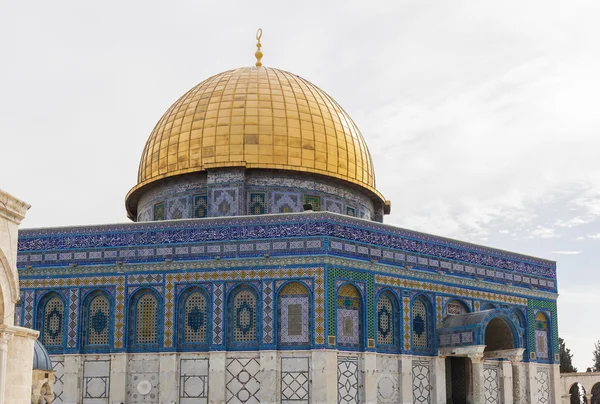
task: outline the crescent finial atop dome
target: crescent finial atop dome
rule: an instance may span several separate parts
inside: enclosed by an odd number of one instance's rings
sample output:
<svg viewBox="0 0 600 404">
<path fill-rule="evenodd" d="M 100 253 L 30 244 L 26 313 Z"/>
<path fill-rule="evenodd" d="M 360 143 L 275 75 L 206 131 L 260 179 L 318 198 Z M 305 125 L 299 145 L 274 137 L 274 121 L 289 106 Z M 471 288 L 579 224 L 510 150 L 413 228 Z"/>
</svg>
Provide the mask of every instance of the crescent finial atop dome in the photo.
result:
<svg viewBox="0 0 600 404">
<path fill-rule="evenodd" d="M 261 50 L 261 45 L 262 47 L 260 40 L 262 36 L 262 28 L 259 28 L 256 34 L 257 44 L 257 51 L 255 52 L 255 56 L 257 60 L 255 64 L 257 68 L 262 66 L 261 58 L 262 60 L 263 54 Z"/>
</svg>

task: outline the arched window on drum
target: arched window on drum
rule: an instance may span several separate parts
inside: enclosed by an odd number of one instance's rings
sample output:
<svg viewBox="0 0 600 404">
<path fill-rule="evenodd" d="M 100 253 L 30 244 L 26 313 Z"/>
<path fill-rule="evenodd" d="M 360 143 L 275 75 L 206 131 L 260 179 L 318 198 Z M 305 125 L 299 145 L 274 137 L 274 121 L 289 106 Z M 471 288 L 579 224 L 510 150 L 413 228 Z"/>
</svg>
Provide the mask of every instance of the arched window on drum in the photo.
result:
<svg viewBox="0 0 600 404">
<path fill-rule="evenodd" d="M 343 347 L 356 348 L 360 349 L 362 346 L 362 298 L 360 293 L 354 285 L 350 284 L 345 284 L 339 289 L 337 299 L 337 344 Z"/>
<path fill-rule="evenodd" d="M 101 350 L 110 348 L 111 324 L 111 302 L 107 294 L 101 291 L 96 291 L 89 294 L 84 301 L 82 315 L 82 322 L 85 326 L 82 329 L 82 348 L 87 349 Z"/>
<path fill-rule="evenodd" d="M 536 358 L 543 360 L 548 360 L 550 356 L 549 351 L 549 335 L 548 337 L 549 324 L 547 316 L 541 311 L 536 314 L 535 321 L 535 340 Z"/>
<path fill-rule="evenodd" d="M 196 287 L 192 287 L 183 292 L 179 300 L 178 321 L 178 343 L 180 348 L 199 350 L 205 350 L 208 346 L 208 326 L 210 323 L 207 296 L 202 289 Z"/>
<path fill-rule="evenodd" d="M 411 313 L 412 344 L 411 345 L 413 350 L 421 351 L 430 350 L 431 348 L 431 321 L 430 316 L 431 310 L 429 304 L 423 298 L 419 297 L 413 301 Z"/>
<path fill-rule="evenodd" d="M 283 286 L 278 296 L 278 344 L 283 347 L 290 346 L 310 346 L 310 296 L 309 291 L 305 285 L 299 282 L 290 282 Z"/>
<path fill-rule="evenodd" d="M 51 292 L 45 296 L 40 302 L 38 313 L 38 328 L 40 332 L 40 340 L 49 352 L 59 352 L 63 350 L 66 342 L 65 333 L 65 325 L 66 321 L 65 314 L 65 303 L 58 293 Z"/>
<path fill-rule="evenodd" d="M 228 326 L 228 342 L 230 347 L 243 347 L 247 348 L 258 347 L 258 317 L 257 313 L 258 309 L 258 298 L 253 288 L 249 286 L 240 286 L 230 293 L 228 308 L 229 317 Z"/>
<path fill-rule="evenodd" d="M 393 294 L 388 291 L 380 293 L 376 307 L 377 343 L 377 351 L 383 351 L 394 352 L 398 350 L 398 325 L 399 313 L 396 299 Z"/>
</svg>

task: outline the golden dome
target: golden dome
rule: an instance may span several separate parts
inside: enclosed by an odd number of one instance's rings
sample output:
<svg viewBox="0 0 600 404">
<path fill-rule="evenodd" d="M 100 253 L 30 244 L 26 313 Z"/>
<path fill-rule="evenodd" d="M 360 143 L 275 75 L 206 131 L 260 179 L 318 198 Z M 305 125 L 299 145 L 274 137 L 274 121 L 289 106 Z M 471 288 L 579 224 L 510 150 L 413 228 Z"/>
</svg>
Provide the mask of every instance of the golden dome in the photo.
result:
<svg viewBox="0 0 600 404">
<path fill-rule="evenodd" d="M 172 176 L 219 167 L 235 167 L 290 170 L 319 174 L 347 181 L 366 189 L 378 199 L 384 200 L 376 190 L 373 164 L 367 147 L 356 125 L 345 111 L 326 93 L 311 83 L 292 73 L 268 67 L 243 67 L 218 74 L 193 87 L 169 108 L 154 128 L 145 146 L 139 166 L 138 183 L 127 195 L 128 211 L 139 196 L 136 191 L 148 184 Z"/>
</svg>

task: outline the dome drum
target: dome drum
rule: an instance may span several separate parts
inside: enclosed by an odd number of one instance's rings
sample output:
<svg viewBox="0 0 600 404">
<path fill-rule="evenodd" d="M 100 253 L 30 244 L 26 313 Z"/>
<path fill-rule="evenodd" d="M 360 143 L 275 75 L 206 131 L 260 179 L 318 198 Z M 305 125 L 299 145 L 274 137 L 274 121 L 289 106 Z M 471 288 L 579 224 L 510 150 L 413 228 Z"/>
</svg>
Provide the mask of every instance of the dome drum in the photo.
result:
<svg viewBox="0 0 600 404">
<path fill-rule="evenodd" d="M 184 175 L 165 179 L 150 186 L 140 198 L 133 211 L 137 213 L 135 218 L 138 222 L 194 218 L 302 212 L 304 203 L 310 203 L 315 211 L 327 211 L 372 220 L 382 221 L 382 207 L 359 187 L 349 187 L 339 180 L 313 174 L 279 170 L 248 170 L 241 167 L 210 169 L 205 172 Z"/>
</svg>

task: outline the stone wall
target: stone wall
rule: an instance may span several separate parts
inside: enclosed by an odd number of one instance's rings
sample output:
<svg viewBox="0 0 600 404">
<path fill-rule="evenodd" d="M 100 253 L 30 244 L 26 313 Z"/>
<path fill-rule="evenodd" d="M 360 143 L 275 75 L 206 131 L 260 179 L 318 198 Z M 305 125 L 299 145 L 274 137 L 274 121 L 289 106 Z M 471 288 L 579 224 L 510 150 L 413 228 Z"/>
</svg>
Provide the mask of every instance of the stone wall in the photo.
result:
<svg viewBox="0 0 600 404">
<path fill-rule="evenodd" d="M 146 354 L 80 355 L 52 356 L 55 367 L 55 404 L 68 403 L 98 404 L 103 403 L 224 403 L 233 404 L 250 403 L 315 404 L 336 403 L 351 404 L 400 403 L 405 404 L 420 403 L 439 404 L 446 403 L 445 359 L 441 357 L 343 352 L 333 350 L 267 351 Z M 555 391 L 554 372 L 558 366 L 518 363 L 520 383 L 526 386 L 527 395 L 520 403 L 560 403 L 560 398 Z M 482 367 L 484 380 L 482 395 L 488 404 L 513 402 L 513 371 L 510 362 L 503 360 L 485 360 Z"/>
</svg>

